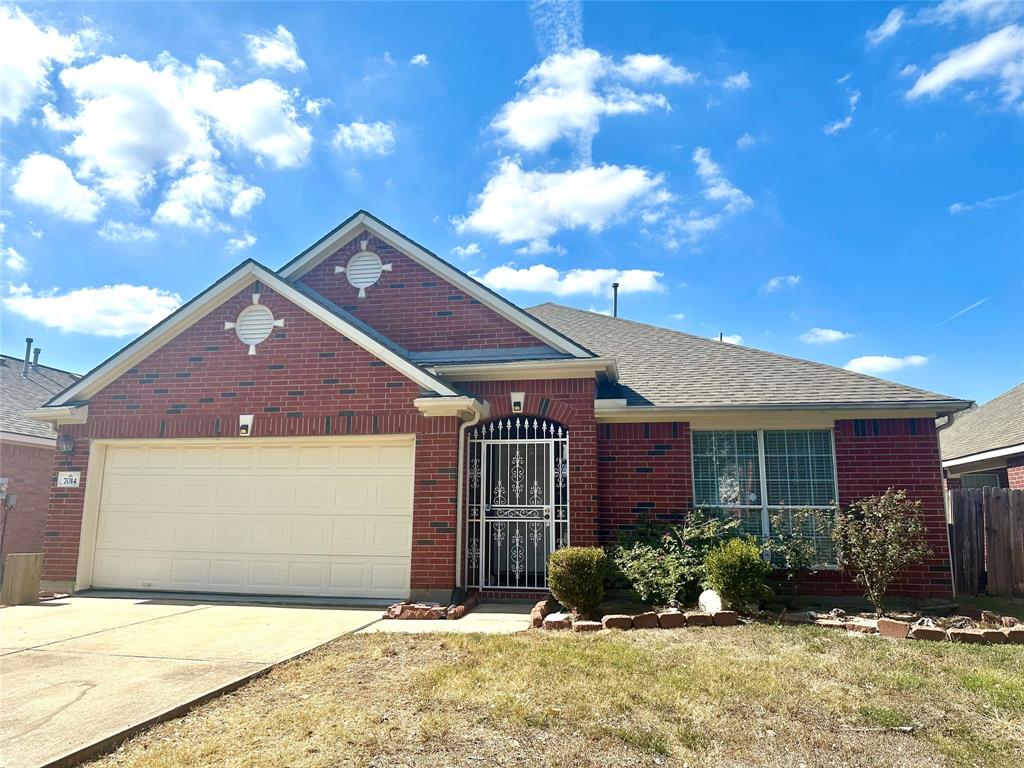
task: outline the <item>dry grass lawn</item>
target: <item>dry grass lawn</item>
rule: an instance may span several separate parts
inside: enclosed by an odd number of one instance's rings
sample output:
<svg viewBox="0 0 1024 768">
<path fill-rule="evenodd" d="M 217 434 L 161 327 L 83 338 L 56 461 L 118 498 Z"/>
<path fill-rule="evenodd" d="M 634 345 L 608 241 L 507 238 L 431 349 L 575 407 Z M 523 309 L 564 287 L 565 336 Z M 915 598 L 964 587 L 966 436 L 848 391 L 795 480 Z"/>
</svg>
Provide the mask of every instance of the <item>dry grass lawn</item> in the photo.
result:
<svg viewBox="0 0 1024 768">
<path fill-rule="evenodd" d="M 582 635 L 533 632 L 511 636 L 377 634 L 345 637 L 179 719 L 153 728 L 92 765 L 158 768 L 213 766 L 305 767 L 310 766 L 571 766 L 665 765 L 670 766 L 1009 766 L 1024 761 L 1024 647 L 892 642 L 809 627 L 748 626 L 734 629 L 698 629 Z"/>
</svg>

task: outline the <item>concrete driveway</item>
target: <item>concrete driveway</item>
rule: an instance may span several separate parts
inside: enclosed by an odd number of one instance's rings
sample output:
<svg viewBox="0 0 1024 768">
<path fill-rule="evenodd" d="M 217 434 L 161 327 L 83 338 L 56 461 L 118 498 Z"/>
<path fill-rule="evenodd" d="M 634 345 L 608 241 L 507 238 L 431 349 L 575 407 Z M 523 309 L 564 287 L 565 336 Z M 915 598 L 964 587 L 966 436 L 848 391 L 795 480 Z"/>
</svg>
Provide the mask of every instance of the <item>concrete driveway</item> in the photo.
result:
<svg viewBox="0 0 1024 768">
<path fill-rule="evenodd" d="M 378 620 L 382 609 L 218 603 L 150 598 L 77 597 L 0 610 L 0 688 L 3 692 L 3 705 L 0 709 L 0 767 L 23 768 L 70 761 L 80 751 L 252 677 L 271 666 Z"/>
</svg>

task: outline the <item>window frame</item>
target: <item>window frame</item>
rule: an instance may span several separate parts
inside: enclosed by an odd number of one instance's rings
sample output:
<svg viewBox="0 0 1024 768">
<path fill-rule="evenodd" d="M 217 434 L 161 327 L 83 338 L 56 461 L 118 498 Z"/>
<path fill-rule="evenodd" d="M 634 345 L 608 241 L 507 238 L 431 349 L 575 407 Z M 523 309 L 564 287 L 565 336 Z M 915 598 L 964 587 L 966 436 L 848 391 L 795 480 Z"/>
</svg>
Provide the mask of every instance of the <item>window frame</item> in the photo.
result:
<svg viewBox="0 0 1024 768">
<path fill-rule="evenodd" d="M 760 504 L 700 505 L 729 511 L 752 510 L 761 509 L 761 541 L 767 541 L 771 531 L 770 518 L 772 511 L 802 509 L 829 511 L 835 511 L 839 509 L 838 476 L 835 447 L 834 428 L 794 428 L 774 427 L 769 429 L 763 428 L 702 429 L 696 430 L 690 429 L 690 475 L 694 506 L 698 506 L 696 498 L 696 485 L 694 438 L 696 433 L 752 432 L 756 434 L 758 461 Z M 797 504 L 785 504 L 769 503 L 765 437 L 766 432 L 798 432 L 827 432 L 829 437 L 830 451 L 832 464 L 833 504 L 829 505 Z M 834 562 L 819 564 L 822 570 L 838 570 L 838 565 Z"/>
</svg>

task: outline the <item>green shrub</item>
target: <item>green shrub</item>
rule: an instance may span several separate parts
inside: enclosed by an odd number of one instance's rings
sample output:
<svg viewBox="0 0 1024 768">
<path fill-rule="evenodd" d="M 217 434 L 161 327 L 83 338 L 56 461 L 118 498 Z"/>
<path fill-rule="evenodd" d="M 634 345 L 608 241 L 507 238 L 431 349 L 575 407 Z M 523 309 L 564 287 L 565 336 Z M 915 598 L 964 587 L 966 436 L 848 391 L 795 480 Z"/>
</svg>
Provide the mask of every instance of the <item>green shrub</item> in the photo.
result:
<svg viewBox="0 0 1024 768">
<path fill-rule="evenodd" d="M 906 491 L 889 488 L 882 496 L 872 496 L 855 502 L 847 513 L 836 514 L 833 532 L 833 539 L 839 563 L 843 568 L 853 572 L 856 582 L 863 587 L 877 614 L 882 615 L 884 597 L 889 585 L 899 572 L 929 556 L 931 551 L 923 537 L 925 528 L 921 515 L 922 502 L 908 500 Z"/>
<path fill-rule="evenodd" d="M 789 587 L 788 608 L 795 608 L 803 577 L 816 572 L 827 565 L 826 555 L 820 549 L 815 533 L 817 529 L 831 527 L 832 512 L 828 510 L 800 509 L 777 509 L 770 512 L 770 531 L 766 546 L 772 557 L 772 565 L 783 572 Z"/>
<path fill-rule="evenodd" d="M 705 576 L 704 561 L 708 552 L 722 542 L 740 535 L 740 522 L 733 517 L 694 509 L 688 516 L 684 526 L 655 526 L 646 521 L 638 525 L 632 537 L 615 550 L 614 560 L 632 587 L 644 601 L 656 605 L 665 605 L 677 602 L 692 602 L 696 599 Z"/>
<path fill-rule="evenodd" d="M 761 545 L 753 536 L 740 539 L 731 539 L 719 545 L 708 553 L 705 563 L 706 573 L 705 586 L 715 590 L 727 605 L 736 609 L 745 609 L 760 602 L 766 598 L 768 590 L 764 582 L 771 572 L 771 564 L 764 559 Z"/>
<path fill-rule="evenodd" d="M 607 557 L 603 550 L 595 547 L 567 547 L 555 551 L 550 555 L 548 563 L 548 584 L 551 592 L 558 601 L 578 614 L 584 616 L 589 616 L 604 598 L 604 583 L 607 567 Z"/>
</svg>

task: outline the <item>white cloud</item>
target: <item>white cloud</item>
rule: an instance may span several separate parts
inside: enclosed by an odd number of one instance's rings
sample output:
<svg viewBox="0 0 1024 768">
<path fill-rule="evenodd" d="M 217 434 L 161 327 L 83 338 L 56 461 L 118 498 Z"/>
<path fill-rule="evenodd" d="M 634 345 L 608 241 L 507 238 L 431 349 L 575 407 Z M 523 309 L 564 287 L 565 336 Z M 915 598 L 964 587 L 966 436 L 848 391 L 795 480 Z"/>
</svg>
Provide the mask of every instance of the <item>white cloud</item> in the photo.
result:
<svg viewBox="0 0 1024 768">
<path fill-rule="evenodd" d="M 736 145 L 739 149 L 747 149 L 758 144 L 758 139 L 753 136 L 750 133 L 746 132 L 737 138 Z"/>
<path fill-rule="evenodd" d="M 670 318 L 679 321 L 685 320 L 685 315 L 683 312 L 679 312 L 670 315 Z"/>
<path fill-rule="evenodd" d="M 745 70 L 740 72 L 726 77 L 723 84 L 726 89 L 733 90 L 748 90 L 751 86 L 749 75 Z"/>
<path fill-rule="evenodd" d="M 918 66 L 914 64 L 908 64 L 901 69 L 899 73 L 900 77 L 910 77 L 917 74 L 921 71 Z"/>
<path fill-rule="evenodd" d="M 928 357 L 920 355 L 912 355 L 901 357 L 896 357 L 881 355 L 869 355 L 855 358 L 849 361 L 844 367 L 848 370 L 873 375 L 891 372 L 907 367 L 915 367 L 925 365 L 928 361 Z"/>
<path fill-rule="evenodd" d="M 1004 105 L 1022 108 L 1021 97 L 1024 92 L 1024 27 L 1012 24 L 990 34 L 980 40 L 953 50 L 928 72 L 920 76 L 906 95 L 907 100 L 913 100 L 926 96 L 938 96 L 951 86 L 959 83 L 981 79 L 995 79 Z"/>
<path fill-rule="evenodd" d="M 781 275 L 772 277 L 758 288 L 761 293 L 772 293 L 784 287 L 795 287 L 799 285 L 802 278 L 798 275 Z"/>
<path fill-rule="evenodd" d="M 192 164 L 184 175 L 173 182 L 167 190 L 153 217 L 154 222 L 209 231 L 217 222 L 218 214 L 225 211 L 236 217 L 245 215 L 265 197 L 262 188 L 249 185 L 241 176 L 231 176 L 218 163 L 200 160 Z"/>
<path fill-rule="evenodd" d="M 845 117 L 828 124 L 823 127 L 823 131 L 828 135 L 834 136 L 849 128 L 853 121 L 855 112 L 857 108 L 861 95 L 860 91 L 855 89 L 847 89 L 848 114 Z M 850 79 L 851 75 L 847 74 L 837 80 L 837 83 L 844 84 Z"/>
<path fill-rule="evenodd" d="M 394 125 L 380 121 L 368 123 L 355 121 L 349 124 L 339 124 L 331 144 L 337 149 L 370 153 L 381 155 L 387 155 L 394 151 L 395 146 Z"/>
<path fill-rule="evenodd" d="M 710 150 L 704 147 L 696 147 L 692 157 L 698 175 L 704 183 L 703 194 L 708 200 L 723 203 L 726 213 L 736 213 L 747 209 L 753 206 L 753 201 L 746 193 L 734 186 L 725 178 L 719 165 L 712 160 Z"/>
<path fill-rule="evenodd" d="M 94 191 L 78 182 L 64 161 L 49 155 L 35 153 L 24 159 L 15 170 L 15 181 L 11 188 L 14 197 L 20 201 L 42 207 L 63 218 L 74 221 L 86 222 L 95 220 L 103 203 Z"/>
<path fill-rule="evenodd" d="M 10 287 L 10 295 L 3 299 L 4 308 L 43 326 L 63 331 L 107 337 L 134 336 L 151 327 L 178 308 L 182 302 L 180 295 L 160 289 L 137 285 L 119 284 L 99 287 L 78 288 L 64 293 L 57 292 L 35 293 L 26 286 Z"/>
<path fill-rule="evenodd" d="M 452 254 L 460 258 L 467 258 L 473 256 L 483 255 L 483 251 L 478 243 L 472 242 L 464 246 L 460 245 L 455 247 L 451 250 Z"/>
<path fill-rule="evenodd" d="M 233 253 L 245 250 L 251 247 L 257 242 L 257 238 L 250 233 L 246 232 L 241 236 L 237 238 L 230 238 L 225 245 L 226 250 Z"/>
<path fill-rule="evenodd" d="M 582 5 L 578 0 L 531 0 L 528 7 L 531 22 L 539 50 L 544 55 L 576 49 L 582 47 L 583 36 Z"/>
<path fill-rule="evenodd" d="M 418 53 L 411 57 L 409 61 L 409 65 L 424 67 L 429 64 L 429 59 L 426 53 Z"/>
<path fill-rule="evenodd" d="M 885 40 L 895 35 L 902 28 L 905 18 L 905 12 L 902 7 L 898 7 L 891 10 L 882 23 L 876 28 L 866 32 L 866 36 L 869 46 L 876 46 Z"/>
<path fill-rule="evenodd" d="M 954 215 L 968 212 L 974 210 L 991 208 L 1015 198 L 1019 196 L 1023 190 L 1019 190 L 1009 194 L 990 197 L 973 203 L 958 202 L 950 205 L 948 209 L 949 213 Z"/>
<path fill-rule="evenodd" d="M 291 32 L 282 25 L 278 25 L 273 33 L 269 33 L 262 35 L 246 35 L 247 44 L 250 58 L 258 65 L 265 68 L 282 68 L 292 72 L 297 72 L 305 69 L 306 65 L 299 55 L 295 40 Z"/>
<path fill-rule="evenodd" d="M 157 233 L 151 229 L 129 222 L 107 221 L 98 233 L 100 237 L 113 242 L 136 242 L 151 241 L 157 238 Z"/>
<path fill-rule="evenodd" d="M 485 284 L 496 290 L 508 290 L 549 293 L 559 296 L 586 294 L 593 295 L 611 295 L 611 282 L 619 282 L 619 293 L 664 292 L 665 288 L 659 280 L 664 274 L 658 271 L 635 269 L 624 270 L 610 269 L 589 269 L 581 268 L 571 269 L 563 273 L 556 269 L 542 264 L 535 265 L 525 268 L 516 268 L 512 263 L 493 268 L 478 278 Z"/>
<path fill-rule="evenodd" d="M 12 271 L 19 272 L 25 270 L 27 266 L 27 261 L 14 247 L 7 247 L 4 253 L 4 266 Z"/>
<path fill-rule="evenodd" d="M 514 253 L 518 255 L 531 256 L 536 256 L 551 253 L 562 255 L 566 254 L 566 249 L 560 245 L 552 244 L 546 238 L 538 238 L 530 241 L 527 245 L 515 249 Z"/>
<path fill-rule="evenodd" d="M 1017 18 L 1024 14 L 1024 8 L 1016 0 L 944 0 L 936 5 L 928 4 L 918 12 L 915 22 L 926 24 L 951 24 L 963 18 L 974 24 Z"/>
<path fill-rule="evenodd" d="M 617 67 L 617 72 L 627 79 L 635 83 L 658 82 L 669 84 L 692 83 L 696 78 L 696 74 L 681 66 L 673 65 L 671 59 L 659 54 L 632 54 L 624 57 L 622 63 Z"/>
<path fill-rule="evenodd" d="M 720 341 L 729 344 L 738 345 L 742 345 L 743 341 L 743 337 L 738 334 L 722 334 L 720 337 Z"/>
<path fill-rule="evenodd" d="M 16 6 L 0 5 L 0 82 L 4 83 L 0 91 L 0 118 L 17 122 L 24 111 L 32 105 L 41 94 L 49 91 L 49 73 L 55 64 L 69 64 L 82 53 L 81 39 L 77 34 L 64 35 L 52 27 L 41 28 Z"/>
<path fill-rule="evenodd" d="M 805 343 L 812 344 L 821 345 L 839 342 L 852 338 L 854 334 L 833 329 L 821 328 L 812 328 L 798 338 Z"/>
<path fill-rule="evenodd" d="M 586 228 L 593 232 L 602 231 L 612 219 L 624 214 L 630 206 L 656 190 L 664 182 L 661 175 L 652 175 L 642 168 L 606 164 L 562 172 L 524 171 L 517 158 L 504 158 L 496 171 L 476 198 L 476 208 L 467 216 L 453 221 L 459 232 L 472 231 L 493 235 L 503 243 L 547 239 L 562 229 Z"/>
<path fill-rule="evenodd" d="M 331 103 L 331 100 L 327 98 L 320 98 L 318 99 L 307 99 L 305 103 L 304 110 L 307 114 L 314 116 L 319 116 L 324 107 Z"/>
<path fill-rule="evenodd" d="M 598 130 L 601 117 L 626 114 L 643 114 L 655 109 L 670 110 L 666 96 L 658 93 L 637 93 L 622 82 L 682 82 L 686 80 L 685 70 L 674 66 L 664 56 L 629 56 L 620 64 L 592 49 L 578 49 L 570 52 L 553 54 L 529 70 L 521 82 L 525 89 L 503 107 L 490 125 L 510 144 L 529 151 L 543 150 L 562 137 L 573 141 L 582 160 L 589 161 L 591 141 Z"/>
</svg>

